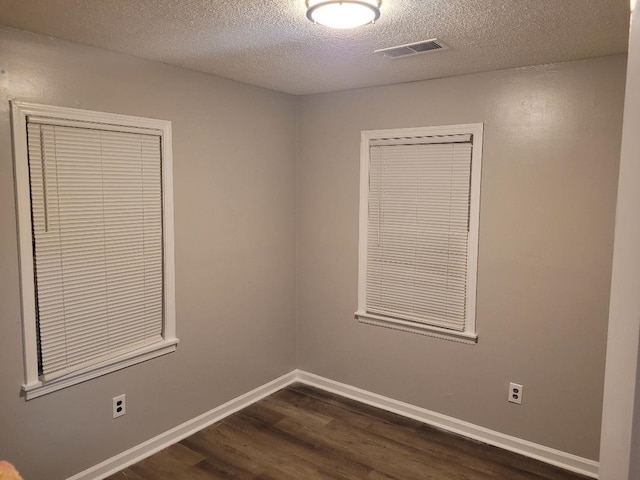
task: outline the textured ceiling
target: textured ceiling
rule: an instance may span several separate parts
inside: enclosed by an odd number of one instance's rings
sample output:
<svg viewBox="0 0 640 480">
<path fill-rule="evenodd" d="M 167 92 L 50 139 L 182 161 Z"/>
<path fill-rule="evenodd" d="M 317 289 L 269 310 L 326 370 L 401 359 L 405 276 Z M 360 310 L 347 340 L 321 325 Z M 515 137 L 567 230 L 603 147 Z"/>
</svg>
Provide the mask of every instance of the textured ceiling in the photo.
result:
<svg viewBox="0 0 640 480">
<path fill-rule="evenodd" d="M 293 94 L 305 94 L 376 85 L 382 85 L 521 66 L 565 61 L 627 52 L 630 0 L 383 0 L 380 19 L 375 24 L 348 31 L 340 31 L 313 24 L 305 18 L 305 0 L 0 0 L 0 24 L 167 63 Z M 433 38 L 443 40 L 451 49 L 399 59 L 387 59 L 374 54 L 372 50 Z"/>
</svg>

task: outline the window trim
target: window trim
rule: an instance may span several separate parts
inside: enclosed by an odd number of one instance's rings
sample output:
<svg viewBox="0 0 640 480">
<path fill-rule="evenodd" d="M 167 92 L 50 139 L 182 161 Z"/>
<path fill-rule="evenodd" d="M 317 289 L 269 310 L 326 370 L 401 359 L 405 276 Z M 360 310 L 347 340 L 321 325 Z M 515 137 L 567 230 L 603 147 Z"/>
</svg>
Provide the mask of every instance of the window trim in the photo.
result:
<svg viewBox="0 0 640 480">
<path fill-rule="evenodd" d="M 477 272 L 481 169 L 483 142 L 483 123 L 454 125 L 361 131 L 360 166 L 360 184 L 358 282 L 358 308 L 354 316 L 360 323 L 367 324 L 449 340 L 461 343 L 476 344 L 478 337 L 476 327 L 476 306 Z M 467 274 L 467 289 L 465 331 L 459 331 L 368 313 L 366 307 L 367 251 L 369 172 L 370 168 L 370 141 L 389 139 L 403 139 L 415 137 L 460 135 L 458 134 L 472 134 L 473 141 L 471 166 L 469 228 Z"/>
<path fill-rule="evenodd" d="M 28 400 L 174 351 L 178 342 L 175 325 L 175 286 L 172 151 L 171 121 L 37 104 L 11 100 L 11 116 L 13 135 L 13 148 L 15 183 L 15 193 L 17 205 L 18 240 L 23 336 L 24 375 L 23 394 Z M 163 341 L 64 375 L 43 383 L 38 374 L 38 362 L 35 293 L 32 238 L 30 185 L 27 142 L 27 123 L 29 117 L 46 118 L 56 121 L 86 122 L 109 127 L 120 126 L 155 130 L 161 137 L 162 156 L 163 222 L 163 261 L 164 291 L 163 306 L 165 314 L 163 325 Z"/>
</svg>

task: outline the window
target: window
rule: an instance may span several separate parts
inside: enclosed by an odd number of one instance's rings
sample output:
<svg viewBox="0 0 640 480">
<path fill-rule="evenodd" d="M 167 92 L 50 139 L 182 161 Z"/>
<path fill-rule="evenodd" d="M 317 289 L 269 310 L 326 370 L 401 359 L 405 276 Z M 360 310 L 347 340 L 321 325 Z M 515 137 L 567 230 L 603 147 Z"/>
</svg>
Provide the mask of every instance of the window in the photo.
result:
<svg viewBox="0 0 640 480">
<path fill-rule="evenodd" d="M 171 150 L 171 123 L 165 121 L 16 102 L 12 102 L 12 113 L 18 214 L 25 363 L 25 396 L 29 399 L 174 351 L 178 341 L 175 335 Z"/>
<path fill-rule="evenodd" d="M 361 322 L 468 343 L 476 343 L 475 306 L 482 139 L 483 124 L 439 127 L 368 131 L 362 133 L 361 156 L 360 233 L 359 256 L 359 296 L 356 317 Z"/>
</svg>

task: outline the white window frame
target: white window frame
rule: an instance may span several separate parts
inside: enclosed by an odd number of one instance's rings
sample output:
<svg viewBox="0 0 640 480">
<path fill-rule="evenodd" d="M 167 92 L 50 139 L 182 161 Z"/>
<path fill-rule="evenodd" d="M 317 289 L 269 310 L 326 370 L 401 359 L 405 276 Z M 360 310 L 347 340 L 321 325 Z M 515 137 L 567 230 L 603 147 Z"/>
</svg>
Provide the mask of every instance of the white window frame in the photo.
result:
<svg viewBox="0 0 640 480">
<path fill-rule="evenodd" d="M 13 100 L 11 104 L 15 178 L 19 248 L 24 359 L 25 369 L 23 392 L 27 400 L 41 396 L 138 363 L 176 351 L 177 342 L 175 320 L 175 281 L 172 160 L 172 142 L 170 121 L 62 107 L 43 105 Z M 163 268 L 164 296 L 163 301 L 164 317 L 162 341 L 91 366 L 82 368 L 54 379 L 44 382 L 38 375 L 36 310 L 31 215 L 30 182 L 28 161 L 27 124 L 29 117 L 47 118 L 62 125 L 65 121 L 93 123 L 108 129 L 126 130 L 139 128 L 156 130 L 161 137 L 163 207 Z"/>
<path fill-rule="evenodd" d="M 359 247 L 358 298 L 358 309 L 355 313 L 355 317 L 359 322 L 469 344 L 477 344 L 476 317 L 476 305 L 478 237 L 480 210 L 480 195 L 483 128 L 483 123 L 454 125 L 361 131 L 360 173 Z M 379 315 L 368 312 L 366 301 L 368 209 L 370 157 L 370 146 L 372 141 L 399 139 L 411 139 L 417 137 L 433 137 L 451 135 L 471 135 L 473 144 L 471 162 L 470 198 L 467 277 L 466 313 L 465 327 L 462 332 L 426 324 Z"/>
</svg>

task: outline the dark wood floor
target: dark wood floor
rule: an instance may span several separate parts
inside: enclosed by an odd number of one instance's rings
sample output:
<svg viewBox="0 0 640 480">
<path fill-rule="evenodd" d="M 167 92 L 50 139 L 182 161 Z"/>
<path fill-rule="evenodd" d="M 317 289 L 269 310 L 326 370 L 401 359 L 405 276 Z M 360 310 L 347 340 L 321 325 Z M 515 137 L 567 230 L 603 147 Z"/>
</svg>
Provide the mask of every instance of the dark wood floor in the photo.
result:
<svg viewBox="0 0 640 480">
<path fill-rule="evenodd" d="M 297 383 L 255 404 L 112 476 L 107 480 L 169 480 L 258 479 L 262 480 L 339 479 L 403 480 L 418 479 L 449 480 L 524 479 L 569 480 L 586 478 L 527 458 L 435 429 L 418 422 Z"/>
</svg>

